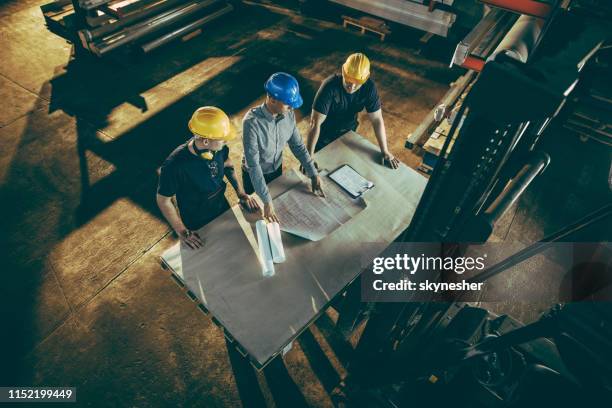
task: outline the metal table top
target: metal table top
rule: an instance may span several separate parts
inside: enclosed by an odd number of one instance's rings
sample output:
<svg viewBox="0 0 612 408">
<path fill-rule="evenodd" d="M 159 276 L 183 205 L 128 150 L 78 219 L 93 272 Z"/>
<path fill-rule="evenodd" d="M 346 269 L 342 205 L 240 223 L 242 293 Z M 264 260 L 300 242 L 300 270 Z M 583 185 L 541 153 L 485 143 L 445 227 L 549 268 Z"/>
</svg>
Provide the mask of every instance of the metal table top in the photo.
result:
<svg viewBox="0 0 612 408">
<path fill-rule="evenodd" d="M 399 170 L 392 170 L 379 164 L 379 148 L 353 132 L 349 132 L 317 153 L 316 159 L 320 167 L 332 170 L 347 162 L 363 176 L 375 183 L 375 187 L 363 196 L 368 206 L 346 223 L 316 243 L 283 232 L 282 237 L 287 260 L 283 263 L 275 265 L 276 275 L 267 278 L 262 276 L 254 230 L 255 216 L 242 212 L 237 205 L 198 231 L 205 240 L 204 248 L 192 251 L 178 243 L 163 254 L 162 259 L 221 325 L 240 351 L 248 355 L 255 366 L 260 369 L 279 353 L 323 312 L 331 300 L 357 278 L 364 267 L 408 226 L 426 184 L 426 178 L 401 163 Z M 303 182 L 293 170 L 282 176 L 270 184 L 270 192 L 274 198 Z"/>
</svg>

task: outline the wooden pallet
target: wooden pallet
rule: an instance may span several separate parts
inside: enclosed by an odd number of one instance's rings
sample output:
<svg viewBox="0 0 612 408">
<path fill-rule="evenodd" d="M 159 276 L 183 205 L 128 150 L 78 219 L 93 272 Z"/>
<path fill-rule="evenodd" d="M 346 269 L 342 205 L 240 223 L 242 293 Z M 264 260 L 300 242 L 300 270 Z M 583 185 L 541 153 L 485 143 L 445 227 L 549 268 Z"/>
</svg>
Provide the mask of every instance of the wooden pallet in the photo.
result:
<svg viewBox="0 0 612 408">
<path fill-rule="evenodd" d="M 358 19 L 348 16 L 343 16 L 343 27 L 347 29 L 349 25 L 358 28 L 363 35 L 368 31 L 373 33 L 379 36 L 381 41 L 383 41 L 387 35 L 391 34 L 390 30 L 384 21 L 374 18 L 366 16 L 362 17 Z"/>
</svg>

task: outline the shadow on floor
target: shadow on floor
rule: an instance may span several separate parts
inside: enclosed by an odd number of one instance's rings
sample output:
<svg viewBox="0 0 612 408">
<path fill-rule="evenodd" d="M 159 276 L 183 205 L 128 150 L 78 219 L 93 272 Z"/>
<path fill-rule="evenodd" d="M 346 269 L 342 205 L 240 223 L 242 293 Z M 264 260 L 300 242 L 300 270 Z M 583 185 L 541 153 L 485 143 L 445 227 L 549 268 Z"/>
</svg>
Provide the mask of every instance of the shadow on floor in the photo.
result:
<svg viewBox="0 0 612 408">
<path fill-rule="evenodd" d="M 61 73 L 43 85 L 40 94 L 50 96 L 49 111 L 36 110 L 18 123 L 5 127 L 2 135 L 14 148 L 8 161 L 5 180 L 0 187 L 2 220 L 0 246 L 5 253 L 0 293 L 4 339 L 1 358 L 0 385 L 26 385 L 38 382 L 36 367 L 24 364 L 24 357 L 118 275 L 114 272 L 105 274 L 78 259 L 120 264 L 119 273 L 164 232 L 142 224 L 142 220 L 162 219 L 154 200 L 156 181 L 155 171 L 166 156 L 189 137 L 185 124 L 195 108 L 204 105 L 218 105 L 231 115 L 237 114 L 262 98 L 264 80 L 274 71 L 288 71 L 298 76 L 305 102 L 297 117 L 307 115 L 319 82 L 299 73 L 321 60 L 341 62 L 348 53 L 375 45 L 372 56 L 379 55 L 378 43 L 335 29 L 306 30 L 303 25 L 290 25 L 290 31 L 276 25 L 287 16 L 260 9 L 250 9 L 249 19 L 236 14 L 210 25 L 205 35 L 184 43 L 177 43 L 142 57 L 118 55 L 104 59 L 81 59 L 68 62 L 67 67 L 49 67 Z M 280 358 L 264 369 L 264 377 L 278 406 L 306 406 L 305 400 Z M 241 360 L 230 353 L 242 399 L 263 403 L 263 393 Z M 113 342 L 131 343 L 133 332 L 114 331 L 115 316 L 108 314 L 98 322 L 114 335 L 112 341 L 101 332 L 86 340 L 100 339 L 109 358 L 114 360 Z M 311 336 L 304 339 L 302 343 L 327 390 L 335 380 Z M 49 357 L 58 384 L 75 373 L 58 356 Z M 59 248 L 74 270 L 66 276 L 59 275 L 51 255 Z M 136 209 L 127 215 L 112 213 L 113 217 L 126 216 L 120 220 L 102 217 L 119 201 L 126 201 Z M 94 379 L 99 385 L 120 383 L 123 379 L 110 369 Z M 331 339 L 332 348 L 347 360 L 349 352 L 345 344 Z M 215 74 L 213 67 L 227 58 L 235 59 L 228 67 Z M 432 79 L 446 81 L 446 71 L 436 67 L 431 74 Z M 136 378 L 134 386 L 144 386 L 143 394 L 156 387 Z M 193 69 L 209 59 L 202 71 Z M 92 234 L 72 238 L 82 230 Z M 180 82 L 169 82 L 186 72 Z M 124 245 L 123 253 L 117 250 L 117 243 Z M 41 298 L 52 300 L 42 305 Z"/>
<path fill-rule="evenodd" d="M 287 369 L 281 356 L 276 356 L 263 370 L 263 374 L 272 398 L 276 406 L 280 408 L 305 407 L 309 406 L 300 390 L 291 377 Z M 227 349 L 240 397 L 245 407 L 266 407 L 265 399 L 257 377 L 257 373 L 247 358 L 241 355 L 230 342 L 226 340 Z"/>
<path fill-rule="evenodd" d="M 321 382 L 326 392 L 329 394 L 337 387 L 341 380 L 340 377 L 323 350 L 318 343 L 310 330 L 307 330 L 302 333 L 298 339 L 299 343 L 313 370 Z"/>
<path fill-rule="evenodd" d="M 304 67 L 328 55 L 340 45 L 347 49 L 354 49 L 362 42 L 359 38 L 334 30 L 320 30 L 315 38 L 288 31 L 273 39 L 258 35 L 260 31 L 274 28 L 285 16 L 258 9 L 246 21 L 237 15 L 212 25 L 215 34 L 165 48 L 144 57 L 117 56 L 101 60 L 89 58 L 69 61 L 66 67 L 55 67 L 61 73 L 42 86 L 41 95 L 50 90 L 49 111 L 36 110 L 25 118 L 22 128 L 4 127 L 5 137 L 11 136 L 14 149 L 8 163 L 4 182 L 0 187 L 3 234 L 0 243 L 7 254 L 0 292 L 8 337 L 3 352 L 2 384 L 32 384 L 35 368 L 22 365 L 23 358 L 37 343 L 55 330 L 77 309 L 91 299 L 76 295 L 75 300 L 64 293 L 62 285 L 72 285 L 74 294 L 85 288 L 93 296 L 116 275 L 95 275 L 98 271 L 83 268 L 73 273 L 68 280 L 56 274 L 49 255 L 70 236 L 96 220 L 119 200 L 126 200 L 145 212 L 162 219 L 154 200 L 157 168 L 170 151 L 189 137 L 185 124 L 195 108 L 204 105 L 218 105 L 231 115 L 241 112 L 263 96 L 263 82 L 271 73 L 282 70 L 297 74 L 306 101 L 302 115 L 308 114 L 309 105 L 319 84 L 296 73 Z M 115 259 L 114 236 L 123 236 L 131 256 L 141 256 L 143 247 L 139 235 L 150 233 L 136 219 L 118 226 L 107 223 L 93 227 L 92 231 L 111 230 L 105 239 L 90 243 L 96 253 L 90 258 L 129 263 L 125 258 Z M 209 58 L 221 59 L 237 55 L 236 61 L 224 70 L 198 81 L 196 72 L 185 79 L 188 83 L 160 85 Z M 39 303 L 41 291 L 57 291 L 53 309 Z M 69 259 L 92 255 L 79 253 L 80 247 L 61 249 Z M 282 398 L 283 381 L 271 380 Z M 248 46 L 241 40 L 237 45 L 235 34 L 238 30 Z M 268 371 L 283 372 L 282 366 L 271 366 Z M 87 236 L 77 245 L 87 245 Z M 174 85 L 190 91 L 176 91 Z"/>
</svg>

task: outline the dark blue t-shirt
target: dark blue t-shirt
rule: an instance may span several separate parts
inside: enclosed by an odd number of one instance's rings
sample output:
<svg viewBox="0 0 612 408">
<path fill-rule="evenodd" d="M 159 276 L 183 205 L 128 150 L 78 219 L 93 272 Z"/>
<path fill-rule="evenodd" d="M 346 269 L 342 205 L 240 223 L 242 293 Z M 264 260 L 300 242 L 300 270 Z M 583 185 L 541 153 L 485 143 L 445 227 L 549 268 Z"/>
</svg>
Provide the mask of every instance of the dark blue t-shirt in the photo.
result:
<svg viewBox="0 0 612 408">
<path fill-rule="evenodd" d="M 353 94 L 349 94 L 343 87 L 341 74 L 334 74 L 325 79 L 322 83 L 314 99 L 312 108 L 318 112 L 328 116 L 322 125 L 323 129 L 344 130 L 354 129 L 357 124 L 357 114 L 364 109 L 368 112 L 374 112 L 381 109 L 381 102 L 375 84 L 370 78 Z"/>
<path fill-rule="evenodd" d="M 224 195 L 226 184 L 223 179 L 224 175 L 224 164 L 229 155 L 229 149 L 226 145 L 222 150 L 215 152 L 212 160 L 206 160 L 189 152 L 188 142 L 177 147 L 162 164 L 158 186 L 158 194 L 168 197 L 175 195 L 181 218 L 187 227 L 191 229 L 197 229 L 220 214 L 227 204 Z"/>
</svg>

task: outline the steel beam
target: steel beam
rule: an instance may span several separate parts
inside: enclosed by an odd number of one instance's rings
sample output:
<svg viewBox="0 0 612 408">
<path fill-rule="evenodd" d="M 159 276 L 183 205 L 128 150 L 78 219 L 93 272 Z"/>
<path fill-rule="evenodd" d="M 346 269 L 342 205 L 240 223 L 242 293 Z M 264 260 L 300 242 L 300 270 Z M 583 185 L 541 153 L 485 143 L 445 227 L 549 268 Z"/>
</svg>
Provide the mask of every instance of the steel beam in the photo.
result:
<svg viewBox="0 0 612 408">
<path fill-rule="evenodd" d="M 93 43 L 89 44 L 89 49 L 97 55 L 100 56 L 118 48 L 143 38 L 160 30 L 166 28 L 187 18 L 213 4 L 217 3 L 218 0 L 205 0 L 200 2 L 194 2 L 190 3 L 185 6 L 154 17 L 133 26 L 127 27 L 120 31 Z"/>
<path fill-rule="evenodd" d="M 217 11 L 180 28 L 170 32 L 156 39 L 141 46 L 142 50 L 147 53 L 159 47 L 168 43 L 177 38 L 188 34 L 200 27 L 230 12 L 235 9 L 232 5 L 229 4 Z"/>
</svg>

